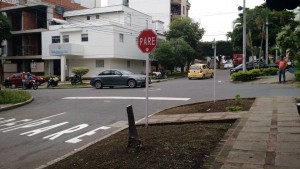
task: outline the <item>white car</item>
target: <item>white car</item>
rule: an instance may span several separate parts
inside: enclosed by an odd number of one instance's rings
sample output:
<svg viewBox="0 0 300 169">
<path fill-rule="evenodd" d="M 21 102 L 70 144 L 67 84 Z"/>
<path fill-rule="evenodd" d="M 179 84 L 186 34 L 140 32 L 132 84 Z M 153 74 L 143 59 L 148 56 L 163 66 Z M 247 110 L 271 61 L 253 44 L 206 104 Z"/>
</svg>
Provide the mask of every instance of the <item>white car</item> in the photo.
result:
<svg viewBox="0 0 300 169">
<path fill-rule="evenodd" d="M 225 70 L 226 69 L 229 68 L 233 68 L 235 66 L 231 63 L 233 62 L 226 62 L 224 65 Z"/>
</svg>

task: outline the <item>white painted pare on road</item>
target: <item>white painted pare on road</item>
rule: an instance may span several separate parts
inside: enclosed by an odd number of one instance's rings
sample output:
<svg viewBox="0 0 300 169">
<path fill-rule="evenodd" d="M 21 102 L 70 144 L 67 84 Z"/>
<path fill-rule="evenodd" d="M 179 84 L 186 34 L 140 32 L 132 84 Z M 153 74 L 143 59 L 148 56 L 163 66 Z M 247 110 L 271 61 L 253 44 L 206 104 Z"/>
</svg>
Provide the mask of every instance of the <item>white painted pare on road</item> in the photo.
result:
<svg viewBox="0 0 300 169">
<path fill-rule="evenodd" d="M 95 99 L 93 100 L 100 99 L 107 99 L 124 100 L 143 100 L 146 98 L 144 97 L 65 97 L 61 99 L 63 99 L 84 100 L 91 100 Z M 149 97 L 149 100 L 157 100 L 174 101 L 187 101 L 191 99 L 189 98 L 180 98 L 164 97 Z"/>
</svg>

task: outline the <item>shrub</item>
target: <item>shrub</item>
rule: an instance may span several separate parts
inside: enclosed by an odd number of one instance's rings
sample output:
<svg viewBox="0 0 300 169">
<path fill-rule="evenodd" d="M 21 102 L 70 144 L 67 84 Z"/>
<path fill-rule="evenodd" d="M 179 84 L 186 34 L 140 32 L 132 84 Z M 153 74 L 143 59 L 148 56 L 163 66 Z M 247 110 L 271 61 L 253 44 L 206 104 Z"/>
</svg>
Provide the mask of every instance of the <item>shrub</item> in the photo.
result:
<svg viewBox="0 0 300 169">
<path fill-rule="evenodd" d="M 72 71 L 74 74 L 78 74 L 82 76 L 88 73 L 89 71 L 89 69 L 84 67 L 74 67 L 73 66 Z"/>
<path fill-rule="evenodd" d="M 250 79 L 250 77 L 248 73 L 247 72 L 245 73 L 241 71 L 237 72 L 236 72 L 231 75 L 232 80 L 235 81 L 249 81 Z"/>
<path fill-rule="evenodd" d="M 1 90 L 0 93 L 1 91 L 0 98 L 0 104 L 13 104 L 23 102 L 29 100 L 31 98 L 31 94 L 30 93 L 25 91 L 11 90 Z"/>
<path fill-rule="evenodd" d="M 49 81 L 50 77 L 58 77 L 56 78 L 60 79 L 60 76 L 52 75 L 51 76 L 49 75 L 45 76 L 43 76 L 44 79 L 47 83 Z M 67 78 L 67 77 L 66 76 L 66 78 Z"/>
<path fill-rule="evenodd" d="M 225 108 L 227 109 L 225 110 L 232 112 L 241 111 L 242 109 L 242 107 L 240 106 L 230 106 Z"/>
<path fill-rule="evenodd" d="M 297 81 L 300 81 L 300 70 L 299 70 L 294 73 L 295 77 L 296 82 Z"/>
<path fill-rule="evenodd" d="M 278 74 L 278 69 L 273 67 L 269 67 L 271 68 L 265 68 L 261 69 L 262 73 L 263 76 L 267 76 L 276 75 Z"/>
<path fill-rule="evenodd" d="M 260 76 L 261 76 L 262 73 L 261 73 L 260 69 L 253 69 L 249 71 L 248 72 L 249 77 L 250 75 L 250 79 L 255 79 Z"/>
</svg>

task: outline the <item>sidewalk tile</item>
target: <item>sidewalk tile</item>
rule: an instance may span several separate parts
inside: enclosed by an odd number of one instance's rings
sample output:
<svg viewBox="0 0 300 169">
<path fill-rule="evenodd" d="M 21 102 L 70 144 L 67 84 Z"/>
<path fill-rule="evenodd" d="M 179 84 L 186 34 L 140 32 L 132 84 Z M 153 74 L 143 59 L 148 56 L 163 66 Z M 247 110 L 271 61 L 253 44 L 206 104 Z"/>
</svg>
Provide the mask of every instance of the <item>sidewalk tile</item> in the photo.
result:
<svg viewBox="0 0 300 169">
<path fill-rule="evenodd" d="M 300 168 L 300 155 L 298 154 L 293 154 L 289 155 L 281 153 L 278 153 L 275 160 L 275 164 L 276 166 L 287 167 L 295 167 Z"/>
<path fill-rule="evenodd" d="M 300 156 L 300 142 L 279 142 L 278 144 L 277 142 L 277 147 L 276 152 L 288 153 L 289 152 L 294 153 L 298 153 Z M 299 162 L 300 164 L 300 161 Z"/>
<path fill-rule="evenodd" d="M 278 127 L 278 132 L 283 133 L 294 133 L 299 135 L 300 131 L 300 128 L 298 127 Z"/>
<path fill-rule="evenodd" d="M 228 162 L 239 163 L 243 163 L 254 164 L 263 165 L 265 162 L 266 154 L 265 152 L 247 151 L 236 151 L 232 150 L 234 151 L 230 151 L 227 160 Z"/>
<path fill-rule="evenodd" d="M 233 149 L 245 150 L 260 151 L 267 151 L 267 142 L 265 141 L 259 141 L 261 142 L 257 141 L 236 141 L 233 146 Z"/>
<path fill-rule="evenodd" d="M 259 141 L 264 140 L 268 140 L 269 137 L 269 133 L 250 133 L 242 132 L 238 134 L 237 140 L 254 140 Z"/>
<path fill-rule="evenodd" d="M 299 143 L 300 138 L 300 134 L 296 134 L 282 133 L 278 133 L 277 137 L 277 141 L 279 142 L 290 141 L 298 141 Z"/>
<path fill-rule="evenodd" d="M 270 131 L 270 127 L 265 127 L 259 126 L 261 127 L 248 126 L 244 126 L 241 131 L 244 132 L 250 132 L 265 133 L 269 133 Z"/>
</svg>

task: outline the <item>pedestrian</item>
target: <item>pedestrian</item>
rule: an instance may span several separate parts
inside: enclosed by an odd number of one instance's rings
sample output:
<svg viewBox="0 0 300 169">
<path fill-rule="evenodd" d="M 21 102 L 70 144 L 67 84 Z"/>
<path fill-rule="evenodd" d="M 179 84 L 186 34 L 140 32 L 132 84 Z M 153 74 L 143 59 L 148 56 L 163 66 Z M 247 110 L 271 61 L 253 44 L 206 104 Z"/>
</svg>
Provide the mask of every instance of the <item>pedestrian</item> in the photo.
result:
<svg viewBox="0 0 300 169">
<path fill-rule="evenodd" d="M 281 56 L 279 63 L 278 61 L 279 75 L 279 83 L 281 83 L 281 77 L 283 77 L 283 83 L 287 82 L 286 81 L 285 76 L 285 70 L 287 66 L 287 62 L 284 58 L 284 56 Z"/>
</svg>

